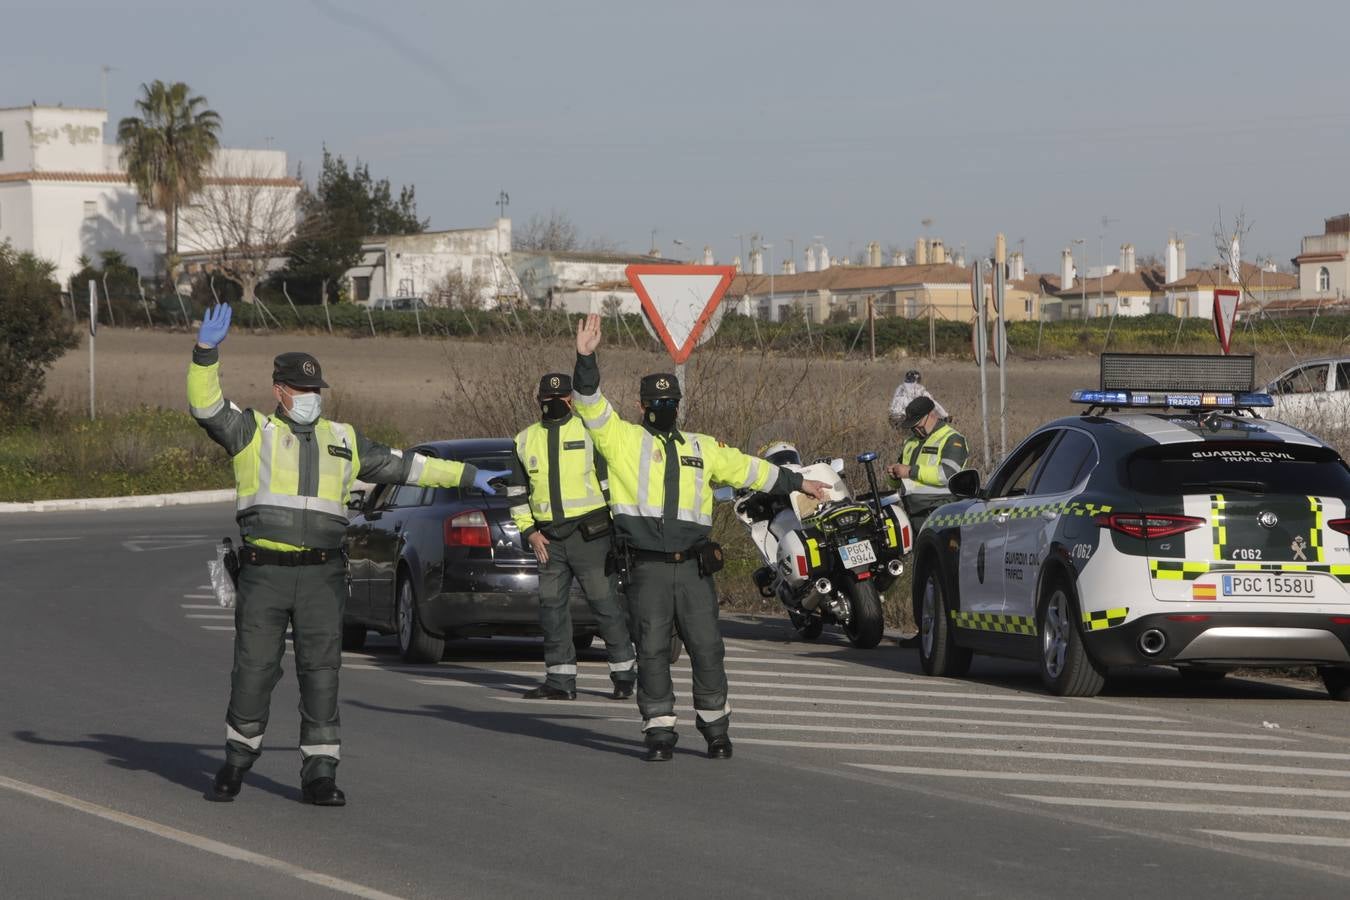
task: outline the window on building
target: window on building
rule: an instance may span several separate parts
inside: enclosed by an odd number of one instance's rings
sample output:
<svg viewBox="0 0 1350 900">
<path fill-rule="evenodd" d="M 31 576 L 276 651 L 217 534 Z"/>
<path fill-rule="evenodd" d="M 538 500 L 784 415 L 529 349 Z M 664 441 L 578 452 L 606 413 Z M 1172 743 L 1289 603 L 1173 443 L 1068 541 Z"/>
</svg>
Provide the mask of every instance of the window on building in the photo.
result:
<svg viewBox="0 0 1350 900">
<path fill-rule="evenodd" d="M 1033 310 L 1033 300 L 1029 297 L 1024 300 L 1024 312 L 1029 318 L 1032 314 Z"/>
<path fill-rule="evenodd" d="M 97 202 L 90 200 L 83 203 L 83 217 L 86 219 L 94 219 L 97 215 Z"/>
<path fill-rule="evenodd" d="M 353 279 L 353 291 L 355 301 L 362 302 L 369 300 L 371 288 L 371 276 L 355 276 Z"/>
<path fill-rule="evenodd" d="M 1330 290 L 1330 273 L 1328 267 L 1321 267 L 1318 272 L 1317 279 L 1317 292 L 1326 292 Z"/>
<path fill-rule="evenodd" d="M 0 161 L 4 161 L 4 133 L 0 131 Z"/>
</svg>

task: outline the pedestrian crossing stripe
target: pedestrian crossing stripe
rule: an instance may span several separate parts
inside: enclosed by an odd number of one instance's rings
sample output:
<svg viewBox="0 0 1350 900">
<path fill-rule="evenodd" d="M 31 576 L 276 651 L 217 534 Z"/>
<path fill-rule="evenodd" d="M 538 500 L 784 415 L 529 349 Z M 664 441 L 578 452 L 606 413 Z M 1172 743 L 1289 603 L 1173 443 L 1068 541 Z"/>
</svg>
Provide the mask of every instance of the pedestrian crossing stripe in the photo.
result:
<svg viewBox="0 0 1350 900">
<path fill-rule="evenodd" d="M 1128 616 L 1129 608 L 1115 608 L 1097 611 L 1087 611 L 1083 613 L 1083 622 L 1086 629 L 1090 631 L 1098 631 L 1123 624 Z"/>
<path fill-rule="evenodd" d="M 1052 512 L 1065 516 L 1094 517 L 1111 511 L 1113 506 L 1073 501 L 1066 502 L 994 507 L 977 512 L 931 516 L 925 521 L 923 529 L 957 527 L 991 521 L 1003 517 L 1014 519 L 1023 519 L 1037 517 L 1045 513 Z"/>
<path fill-rule="evenodd" d="M 949 614 L 953 624 L 961 628 L 1010 634 L 1017 634 L 1035 636 L 1037 632 L 1034 620 L 1030 617 L 1006 615 L 990 613 L 977 613 L 952 610 Z"/>
<path fill-rule="evenodd" d="M 1193 581 L 1208 573 L 1237 572 L 1308 573 L 1329 574 L 1343 583 L 1350 583 L 1350 565 L 1303 563 L 1214 563 L 1202 561 L 1190 561 L 1149 559 L 1151 579 L 1163 581 Z"/>
</svg>

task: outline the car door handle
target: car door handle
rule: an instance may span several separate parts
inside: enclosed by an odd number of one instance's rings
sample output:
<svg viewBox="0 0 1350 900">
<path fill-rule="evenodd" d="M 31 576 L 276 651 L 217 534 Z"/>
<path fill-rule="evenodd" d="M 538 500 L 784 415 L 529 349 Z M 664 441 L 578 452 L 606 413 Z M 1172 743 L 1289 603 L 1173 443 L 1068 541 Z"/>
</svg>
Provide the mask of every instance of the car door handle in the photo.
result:
<svg viewBox="0 0 1350 900">
<path fill-rule="evenodd" d="M 1049 521 L 1053 521 L 1059 517 L 1059 510 L 1043 510 L 1041 514 L 1043 518 Z"/>
<path fill-rule="evenodd" d="M 1010 514 L 1005 512 L 1001 512 L 996 515 L 996 521 L 1000 524 L 1006 524 L 1009 520 Z"/>
<path fill-rule="evenodd" d="M 392 531 L 397 534 L 401 531 L 403 526 L 402 523 L 398 523 L 393 526 Z"/>
</svg>

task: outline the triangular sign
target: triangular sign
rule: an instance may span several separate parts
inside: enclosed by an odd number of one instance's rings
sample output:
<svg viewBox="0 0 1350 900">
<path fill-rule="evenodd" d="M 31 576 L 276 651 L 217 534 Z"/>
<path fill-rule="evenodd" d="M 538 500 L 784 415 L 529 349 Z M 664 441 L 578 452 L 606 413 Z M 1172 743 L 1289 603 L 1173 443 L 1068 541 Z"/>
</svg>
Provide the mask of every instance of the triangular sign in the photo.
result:
<svg viewBox="0 0 1350 900">
<path fill-rule="evenodd" d="M 1213 311 L 1213 327 L 1224 354 L 1229 353 L 1239 303 L 1240 291 L 1231 289 L 1216 289 L 1214 294 Z"/>
<path fill-rule="evenodd" d="M 645 313 L 676 364 L 685 363 L 716 310 L 730 284 L 736 270 L 729 266 L 666 265 L 635 264 L 627 267 L 625 273 L 640 300 Z"/>
</svg>

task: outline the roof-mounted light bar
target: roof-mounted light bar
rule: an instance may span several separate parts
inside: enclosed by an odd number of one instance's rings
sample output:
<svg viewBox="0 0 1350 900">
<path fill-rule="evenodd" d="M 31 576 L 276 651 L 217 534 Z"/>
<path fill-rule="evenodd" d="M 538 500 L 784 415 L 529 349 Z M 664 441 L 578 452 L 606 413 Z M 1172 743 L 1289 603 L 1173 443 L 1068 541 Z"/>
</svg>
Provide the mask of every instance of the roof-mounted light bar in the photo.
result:
<svg viewBox="0 0 1350 900">
<path fill-rule="evenodd" d="M 1163 408 L 1195 410 L 1268 408 L 1273 406 L 1273 401 L 1269 394 L 1248 391 L 1240 392 L 1201 392 L 1197 393 L 1165 391 L 1104 390 L 1079 389 L 1072 392 L 1072 402 L 1097 407 L 1120 408 Z"/>
<path fill-rule="evenodd" d="M 1100 389 L 1104 391 L 1122 391 L 1181 394 L 1185 393 L 1214 394 L 1223 393 L 1238 394 L 1252 391 L 1255 384 L 1255 356 L 1246 355 L 1144 354 L 1104 353 L 1100 356 Z"/>
</svg>

